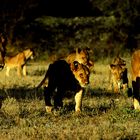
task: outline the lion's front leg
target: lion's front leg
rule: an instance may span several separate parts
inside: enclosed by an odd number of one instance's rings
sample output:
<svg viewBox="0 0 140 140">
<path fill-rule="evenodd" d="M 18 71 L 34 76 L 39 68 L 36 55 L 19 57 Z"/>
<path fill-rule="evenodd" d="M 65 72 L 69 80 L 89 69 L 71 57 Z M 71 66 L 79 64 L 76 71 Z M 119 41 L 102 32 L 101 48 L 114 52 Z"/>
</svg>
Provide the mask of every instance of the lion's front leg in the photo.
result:
<svg viewBox="0 0 140 140">
<path fill-rule="evenodd" d="M 52 107 L 53 109 L 51 102 L 51 98 L 53 90 L 53 88 L 48 87 L 44 87 L 44 93 L 45 105 L 46 111 L 47 113 L 51 113 L 52 111 Z"/>
<path fill-rule="evenodd" d="M 135 109 L 139 111 L 140 111 L 140 103 L 138 99 L 134 98 L 133 100 L 134 108 Z"/>
<path fill-rule="evenodd" d="M 23 75 L 26 76 L 27 75 L 26 72 L 26 65 L 24 65 L 22 69 L 23 71 Z"/>
<path fill-rule="evenodd" d="M 76 105 L 75 106 L 75 111 L 77 112 L 81 112 L 82 103 L 83 89 L 80 90 L 80 91 L 76 93 L 75 98 Z"/>
<path fill-rule="evenodd" d="M 120 93 L 119 89 L 120 85 L 119 81 L 117 81 L 113 79 L 113 89 L 114 93 L 118 93 L 116 94 Z"/>
</svg>

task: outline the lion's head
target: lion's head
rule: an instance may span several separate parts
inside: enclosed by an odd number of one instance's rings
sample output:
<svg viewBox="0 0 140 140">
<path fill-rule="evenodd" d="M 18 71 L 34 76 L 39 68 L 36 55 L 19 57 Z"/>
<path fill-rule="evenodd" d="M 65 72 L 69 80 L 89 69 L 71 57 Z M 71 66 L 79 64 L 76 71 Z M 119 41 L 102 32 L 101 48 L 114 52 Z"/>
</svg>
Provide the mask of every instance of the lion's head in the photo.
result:
<svg viewBox="0 0 140 140">
<path fill-rule="evenodd" d="M 81 86 L 81 87 L 85 87 L 89 82 L 89 77 L 90 73 L 88 68 L 84 65 L 79 63 L 80 62 L 74 61 L 70 66 L 73 73 L 75 77 L 79 82 Z"/>
<path fill-rule="evenodd" d="M 66 61 L 70 64 L 74 62 L 75 61 L 79 62 L 81 64 L 86 65 L 89 69 L 89 67 L 93 66 L 93 62 L 90 60 L 89 55 L 89 51 L 86 47 L 86 49 L 82 49 L 76 48 L 76 52 L 71 53 L 66 57 Z"/>
</svg>

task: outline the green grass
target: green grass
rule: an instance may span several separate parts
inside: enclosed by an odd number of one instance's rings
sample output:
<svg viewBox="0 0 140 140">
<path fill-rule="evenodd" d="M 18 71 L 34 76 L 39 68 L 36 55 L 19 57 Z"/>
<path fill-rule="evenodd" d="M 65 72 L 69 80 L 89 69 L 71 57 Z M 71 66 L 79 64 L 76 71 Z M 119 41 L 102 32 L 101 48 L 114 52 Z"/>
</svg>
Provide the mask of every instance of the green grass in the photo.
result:
<svg viewBox="0 0 140 140">
<path fill-rule="evenodd" d="M 43 90 L 41 89 L 37 91 L 35 88 L 43 78 L 47 67 L 45 63 L 43 64 L 33 63 L 27 66 L 28 75 L 25 79 L 24 77 L 20 78 L 16 77 L 16 71 L 10 71 L 10 77 L 6 79 L 5 73 L 5 69 L 0 72 L 0 94 L 2 105 L 0 111 L 0 140 L 57 140 L 72 140 L 70 139 L 79 140 L 115 140 L 131 139 L 130 140 L 140 139 L 140 113 L 134 110 L 133 107 L 132 98 L 121 95 L 117 95 L 113 93 L 109 88 L 108 73 L 108 59 L 106 63 L 96 62 L 94 67 L 95 73 L 91 73 L 90 79 L 90 83 L 85 92 L 83 99 L 82 113 L 77 115 L 74 111 L 74 98 L 64 98 L 64 106 L 57 115 L 49 114 L 45 113 L 45 104 L 43 98 Z M 130 72 L 129 74 L 129 80 L 131 80 Z M 131 81 L 130 82 L 130 88 L 131 86 Z"/>
</svg>

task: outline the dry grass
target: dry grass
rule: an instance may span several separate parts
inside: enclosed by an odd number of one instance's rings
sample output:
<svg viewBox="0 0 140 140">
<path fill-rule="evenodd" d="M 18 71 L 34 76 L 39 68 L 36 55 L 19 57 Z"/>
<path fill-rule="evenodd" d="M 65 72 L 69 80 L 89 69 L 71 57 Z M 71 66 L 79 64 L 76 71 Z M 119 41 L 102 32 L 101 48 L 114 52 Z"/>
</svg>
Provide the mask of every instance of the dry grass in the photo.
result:
<svg viewBox="0 0 140 140">
<path fill-rule="evenodd" d="M 43 98 L 43 90 L 36 91 L 35 87 L 39 84 L 43 77 L 47 68 L 46 64 L 41 64 L 33 63 L 32 65 L 28 65 L 28 76 L 25 78 L 19 78 L 15 76 L 15 71 L 11 71 L 11 76 L 7 79 L 5 75 L 5 70 L 1 71 L 0 74 L 1 79 L 0 84 L 0 94 L 2 102 L 2 106 L 0 110 L 0 140 L 38 140 L 65 140 L 63 139 L 72 140 L 70 139 L 79 140 L 106 140 L 135 139 L 140 140 L 140 113 L 134 110 L 133 111 L 132 99 L 131 97 L 127 97 L 123 95 L 116 95 L 109 90 L 108 71 L 107 61 L 104 63 L 99 62 L 95 63 L 95 73 L 92 73 L 90 79 L 90 84 L 87 88 L 83 100 L 83 110 L 81 114 L 75 114 L 74 109 L 74 104 L 73 98 L 68 99 L 64 99 L 64 106 L 58 115 L 48 114 L 45 111 L 45 106 Z M 131 81 L 131 79 L 129 73 L 129 77 Z"/>
</svg>

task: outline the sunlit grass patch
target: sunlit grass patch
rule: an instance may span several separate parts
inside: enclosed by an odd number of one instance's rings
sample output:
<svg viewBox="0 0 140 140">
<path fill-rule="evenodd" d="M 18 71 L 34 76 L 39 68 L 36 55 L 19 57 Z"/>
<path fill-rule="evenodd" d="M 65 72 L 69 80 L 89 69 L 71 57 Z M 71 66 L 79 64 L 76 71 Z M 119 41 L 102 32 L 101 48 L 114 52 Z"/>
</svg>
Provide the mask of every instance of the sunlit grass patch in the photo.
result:
<svg viewBox="0 0 140 140">
<path fill-rule="evenodd" d="M 2 109 L 6 115 L 12 116 L 16 116 L 19 115 L 19 103 L 17 102 L 15 98 L 7 98 L 3 101 L 2 108 Z"/>
</svg>

